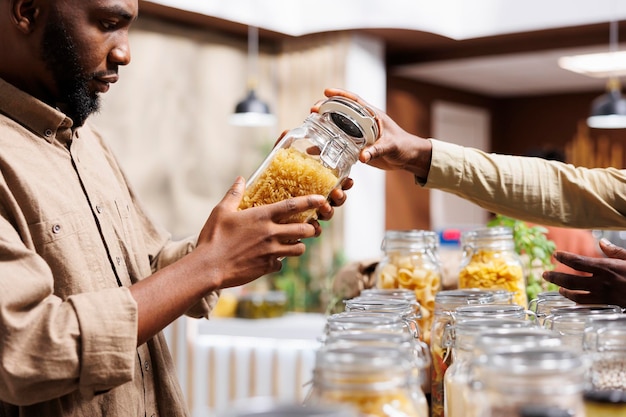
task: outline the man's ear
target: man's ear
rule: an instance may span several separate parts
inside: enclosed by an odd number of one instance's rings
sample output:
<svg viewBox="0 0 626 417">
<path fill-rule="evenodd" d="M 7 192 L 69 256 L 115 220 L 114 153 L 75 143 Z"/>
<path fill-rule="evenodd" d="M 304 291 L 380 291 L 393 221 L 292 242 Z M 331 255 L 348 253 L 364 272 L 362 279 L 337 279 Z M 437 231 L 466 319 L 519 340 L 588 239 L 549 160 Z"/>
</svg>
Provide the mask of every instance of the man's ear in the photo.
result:
<svg viewBox="0 0 626 417">
<path fill-rule="evenodd" d="M 18 29 L 19 30 L 26 34 L 30 33 L 34 30 L 36 21 L 40 14 L 40 8 L 39 1 L 35 0 L 11 0 L 11 16 L 13 21 Z"/>
</svg>

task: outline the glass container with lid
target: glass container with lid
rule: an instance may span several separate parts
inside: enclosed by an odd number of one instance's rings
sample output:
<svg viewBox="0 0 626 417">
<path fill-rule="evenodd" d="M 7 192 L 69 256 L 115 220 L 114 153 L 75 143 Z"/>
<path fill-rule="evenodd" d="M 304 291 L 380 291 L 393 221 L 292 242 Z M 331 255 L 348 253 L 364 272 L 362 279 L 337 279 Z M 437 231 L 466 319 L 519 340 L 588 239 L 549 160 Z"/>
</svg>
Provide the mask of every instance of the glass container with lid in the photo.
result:
<svg viewBox="0 0 626 417">
<path fill-rule="evenodd" d="M 470 372 L 470 384 L 472 391 L 472 413 L 467 413 L 467 417 L 489 416 L 494 417 L 507 417 L 519 415 L 521 410 L 529 405 L 551 407 L 567 411 L 572 417 L 585 417 L 583 393 L 586 367 L 584 358 L 582 354 L 564 346 L 553 347 L 530 347 L 515 351 L 489 352 L 472 361 Z"/>
<path fill-rule="evenodd" d="M 603 315 L 612 315 L 622 313 L 621 307 L 615 305 L 597 304 L 591 304 L 589 305 L 577 305 L 564 307 L 554 308 L 548 316 L 544 320 L 543 326 L 559 333 L 563 339 L 563 343 L 578 350 L 582 350 L 583 346 L 583 336 L 588 318 Z"/>
<path fill-rule="evenodd" d="M 621 390 L 626 392 L 626 315 L 622 314 L 602 315 L 588 317 L 583 334 L 583 350 L 588 356 L 590 360 L 590 369 L 588 377 L 589 390 Z"/>
<path fill-rule="evenodd" d="M 477 288 L 489 290 L 501 289 L 514 292 L 513 302 L 519 305 L 528 306 L 528 301 L 526 293 L 526 285 L 522 263 L 515 249 L 512 229 L 505 227 L 489 227 L 463 232 L 461 238 L 463 253 L 459 275 L 459 288 Z"/>
<path fill-rule="evenodd" d="M 417 401 L 422 407 L 427 409 L 428 405 L 427 400 L 422 388 L 425 384 L 428 375 L 427 371 L 430 365 L 430 359 L 429 352 L 420 345 L 417 340 L 406 333 L 392 333 L 383 331 L 371 330 L 366 331 L 351 331 L 337 332 L 327 337 L 323 346 L 326 348 L 331 347 L 376 346 L 397 348 L 406 352 L 407 356 L 413 359 L 412 376 L 416 389 L 414 393 Z"/>
<path fill-rule="evenodd" d="M 367 145 L 373 144 L 380 134 L 374 111 L 344 97 L 335 96 L 329 98 L 321 104 L 317 113 L 311 113 L 301 125 L 287 132 L 248 180 L 245 192 L 240 205 L 241 209 L 273 203 L 297 196 L 313 194 L 327 195 L 347 178 L 352 167 L 357 162 L 360 151 Z M 316 216 L 315 210 L 304 213 L 298 213 L 294 218 L 286 219 L 285 222 L 305 221 Z"/>
<path fill-rule="evenodd" d="M 476 355 L 475 345 L 480 342 L 480 336 L 482 331 L 493 331 L 497 329 L 511 330 L 516 329 L 528 329 L 533 325 L 530 321 L 513 318 L 499 317 L 469 319 L 455 322 L 446 328 L 444 344 L 452 350 L 453 361 L 444 374 L 444 416 L 449 417 L 465 417 L 469 404 L 469 389 L 468 385 L 469 375 L 469 363 Z"/>
<path fill-rule="evenodd" d="M 439 241 L 438 234 L 433 231 L 423 230 L 387 230 L 381 245 L 383 255 L 374 272 L 376 288 L 387 289 L 410 289 L 414 294 L 421 307 L 421 317 L 418 323 L 422 337 L 426 343 L 430 343 L 430 333 L 434 311 L 434 301 L 435 295 L 441 288 L 441 272 L 440 263 L 437 257 L 437 249 Z"/>
<path fill-rule="evenodd" d="M 428 417 L 427 405 L 419 402 L 416 394 L 419 389 L 412 376 L 412 360 L 400 349 L 394 347 L 368 346 L 334 347 L 330 346 L 318 349 L 313 372 L 313 384 L 304 404 L 348 404 L 356 408 L 363 416 L 374 417 Z"/>
<path fill-rule="evenodd" d="M 493 293 L 489 291 L 474 289 L 465 289 L 461 290 L 446 290 L 438 292 L 435 297 L 435 305 L 433 323 L 431 329 L 430 351 L 431 353 L 431 387 L 430 391 L 431 395 L 431 413 L 432 417 L 442 417 L 444 412 L 444 375 L 448 367 L 452 362 L 452 357 L 449 346 L 444 346 L 444 333 L 446 328 L 452 321 L 452 313 L 460 306 L 472 304 L 486 304 L 493 303 L 495 299 Z"/>
</svg>

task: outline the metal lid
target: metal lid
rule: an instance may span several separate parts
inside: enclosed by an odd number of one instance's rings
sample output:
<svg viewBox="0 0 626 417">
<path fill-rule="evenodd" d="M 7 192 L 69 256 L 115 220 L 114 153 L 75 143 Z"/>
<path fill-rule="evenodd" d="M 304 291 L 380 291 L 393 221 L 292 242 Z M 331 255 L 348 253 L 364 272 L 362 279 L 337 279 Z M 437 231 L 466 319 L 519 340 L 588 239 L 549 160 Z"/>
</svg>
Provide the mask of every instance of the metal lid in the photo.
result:
<svg viewBox="0 0 626 417">
<path fill-rule="evenodd" d="M 355 139 L 355 143 L 362 146 L 368 146 L 374 143 L 379 137 L 379 130 L 374 111 L 363 106 L 349 99 L 339 96 L 333 96 L 321 104 L 319 110 L 319 114 L 329 114 L 334 124 L 345 133 Z"/>
</svg>

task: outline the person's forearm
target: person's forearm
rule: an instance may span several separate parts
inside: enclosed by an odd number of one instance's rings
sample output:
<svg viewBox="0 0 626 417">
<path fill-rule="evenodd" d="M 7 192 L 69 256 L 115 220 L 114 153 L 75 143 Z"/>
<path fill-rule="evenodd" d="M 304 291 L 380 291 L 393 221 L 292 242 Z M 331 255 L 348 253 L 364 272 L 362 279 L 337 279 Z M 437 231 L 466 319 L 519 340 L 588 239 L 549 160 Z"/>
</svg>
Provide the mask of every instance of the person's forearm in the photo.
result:
<svg viewBox="0 0 626 417">
<path fill-rule="evenodd" d="M 138 319 L 137 342 L 138 346 L 144 343 L 176 319 L 182 315 L 193 305 L 210 292 L 217 289 L 217 285 L 208 282 L 203 278 L 207 275 L 206 271 L 199 271 L 197 265 L 202 265 L 202 263 L 193 262 L 194 253 L 187 255 L 189 259 L 178 261 L 158 271 L 149 277 L 131 286 L 130 290 L 138 306 Z"/>
</svg>

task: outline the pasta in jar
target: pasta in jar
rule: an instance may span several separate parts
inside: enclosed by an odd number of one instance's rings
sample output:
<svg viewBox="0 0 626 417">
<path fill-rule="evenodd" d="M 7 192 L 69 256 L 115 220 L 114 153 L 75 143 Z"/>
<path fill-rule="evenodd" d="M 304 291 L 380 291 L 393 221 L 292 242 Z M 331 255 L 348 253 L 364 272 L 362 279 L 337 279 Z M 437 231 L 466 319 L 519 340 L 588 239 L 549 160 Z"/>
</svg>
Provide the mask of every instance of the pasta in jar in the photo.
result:
<svg viewBox="0 0 626 417">
<path fill-rule="evenodd" d="M 430 231 L 412 230 L 405 231 L 391 230 L 386 232 L 382 247 L 385 254 L 375 270 L 376 287 L 383 289 L 401 288 L 413 291 L 416 299 L 420 306 L 420 317 L 417 322 L 423 342 L 430 343 L 430 334 L 434 312 L 435 296 L 441 287 L 441 277 L 440 268 L 435 256 L 436 244 L 436 234 Z"/>
<path fill-rule="evenodd" d="M 528 306 L 524 273 L 520 259 L 514 249 L 512 229 L 504 227 L 495 227 L 475 230 L 463 233 L 461 240 L 463 245 L 464 254 L 459 275 L 459 288 L 475 288 L 487 290 L 505 290 L 513 293 L 513 303 L 523 306 Z"/>
</svg>

